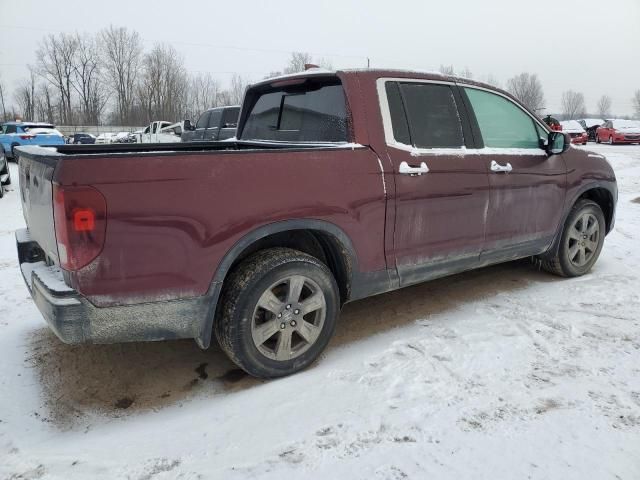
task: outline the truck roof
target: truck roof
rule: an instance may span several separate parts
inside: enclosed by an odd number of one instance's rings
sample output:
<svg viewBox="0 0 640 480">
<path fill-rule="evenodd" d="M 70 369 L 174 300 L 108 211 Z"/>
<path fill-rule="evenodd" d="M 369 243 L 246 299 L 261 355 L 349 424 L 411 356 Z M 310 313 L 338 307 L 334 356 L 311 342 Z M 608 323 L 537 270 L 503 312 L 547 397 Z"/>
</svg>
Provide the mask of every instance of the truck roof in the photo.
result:
<svg viewBox="0 0 640 480">
<path fill-rule="evenodd" d="M 334 70 L 330 70 L 319 68 L 312 68 L 305 71 L 268 78 L 250 85 L 251 87 L 267 85 L 282 81 L 318 76 L 319 77 L 343 76 L 358 75 L 376 77 L 407 78 L 445 81 L 469 84 L 485 87 L 494 90 L 503 91 L 494 86 L 485 83 L 459 76 L 449 75 L 434 71 L 405 69 L 379 68 L 353 68 Z"/>
</svg>

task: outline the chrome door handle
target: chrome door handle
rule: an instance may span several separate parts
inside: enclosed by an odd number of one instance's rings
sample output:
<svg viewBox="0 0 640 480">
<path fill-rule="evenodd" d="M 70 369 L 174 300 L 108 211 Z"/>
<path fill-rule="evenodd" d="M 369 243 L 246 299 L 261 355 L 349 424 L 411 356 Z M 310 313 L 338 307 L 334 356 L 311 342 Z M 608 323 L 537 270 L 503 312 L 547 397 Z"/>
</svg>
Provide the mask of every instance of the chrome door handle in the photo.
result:
<svg viewBox="0 0 640 480">
<path fill-rule="evenodd" d="M 409 165 L 406 161 L 402 161 L 399 166 L 399 173 L 405 175 L 418 176 L 430 172 L 425 162 L 421 162 L 420 167 L 413 167 Z"/>
<path fill-rule="evenodd" d="M 492 161 L 490 167 L 491 171 L 494 172 L 505 172 L 507 173 L 512 171 L 512 166 L 508 161 L 506 165 L 501 165 L 495 161 Z"/>
</svg>

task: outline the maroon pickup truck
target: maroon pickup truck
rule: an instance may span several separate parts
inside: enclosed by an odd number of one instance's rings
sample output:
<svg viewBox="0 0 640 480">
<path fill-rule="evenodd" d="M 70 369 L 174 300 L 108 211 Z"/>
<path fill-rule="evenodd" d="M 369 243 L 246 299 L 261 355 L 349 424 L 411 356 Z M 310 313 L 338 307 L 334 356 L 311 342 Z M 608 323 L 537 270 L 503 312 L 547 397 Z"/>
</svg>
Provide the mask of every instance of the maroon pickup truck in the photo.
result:
<svg viewBox="0 0 640 480">
<path fill-rule="evenodd" d="M 603 156 L 571 147 L 568 135 L 553 131 L 507 93 L 480 83 L 437 74 L 379 70 L 354 70 L 333 72 L 314 71 L 263 81 L 247 89 L 235 140 L 210 143 L 25 147 L 19 149 L 20 190 L 27 228 L 16 233 L 20 266 L 34 301 L 57 336 L 66 343 L 97 343 L 194 338 L 201 348 L 209 347 L 213 335 L 235 363 L 254 376 L 275 377 L 293 373 L 310 364 L 328 344 L 344 303 L 454 273 L 525 257 L 537 257 L 544 268 L 563 277 L 588 273 L 598 257 L 606 234 L 613 228 L 617 190 L 614 172 Z"/>
</svg>

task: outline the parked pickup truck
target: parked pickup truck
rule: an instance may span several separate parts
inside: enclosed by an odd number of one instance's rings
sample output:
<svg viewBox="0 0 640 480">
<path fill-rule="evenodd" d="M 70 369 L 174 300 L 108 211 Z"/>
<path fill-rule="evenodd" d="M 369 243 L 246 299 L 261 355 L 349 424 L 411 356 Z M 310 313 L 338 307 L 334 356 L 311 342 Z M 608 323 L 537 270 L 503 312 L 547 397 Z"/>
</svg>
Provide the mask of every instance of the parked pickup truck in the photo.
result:
<svg viewBox="0 0 640 480">
<path fill-rule="evenodd" d="M 226 107 L 219 107 L 210 109 L 201 114 L 197 121 L 195 126 L 191 128 L 184 128 L 181 137 L 182 142 L 201 141 L 213 141 L 224 140 L 235 136 L 240 108 L 239 106 L 230 106 Z"/>
<path fill-rule="evenodd" d="M 38 147 L 18 148 L 21 197 L 27 228 L 16 233 L 19 263 L 33 299 L 54 332 L 66 343 L 97 343 L 194 338 L 201 348 L 209 347 L 213 335 L 235 363 L 254 376 L 273 377 L 291 374 L 309 365 L 329 344 L 342 304 L 450 274 L 525 257 L 536 257 L 544 269 L 567 278 L 585 274 L 592 268 L 613 225 L 617 193 L 615 174 L 603 156 L 571 147 L 569 135 L 554 131 L 507 93 L 484 84 L 443 75 L 384 70 L 313 71 L 267 80 L 252 86 L 246 92 L 235 141 L 158 144 L 60 146 L 55 151 Z"/>
<path fill-rule="evenodd" d="M 183 129 L 183 122 L 172 123 L 165 121 L 153 121 L 140 133 L 135 133 L 135 141 L 139 143 L 171 143 L 180 142 Z"/>
</svg>

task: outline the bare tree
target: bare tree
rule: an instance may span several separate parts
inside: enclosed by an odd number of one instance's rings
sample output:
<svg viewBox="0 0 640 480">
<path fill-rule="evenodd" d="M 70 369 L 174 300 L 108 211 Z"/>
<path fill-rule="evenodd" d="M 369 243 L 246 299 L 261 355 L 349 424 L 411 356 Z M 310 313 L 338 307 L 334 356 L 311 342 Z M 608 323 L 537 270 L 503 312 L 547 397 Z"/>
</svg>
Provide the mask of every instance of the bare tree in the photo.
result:
<svg viewBox="0 0 640 480">
<path fill-rule="evenodd" d="M 562 112 L 565 118 L 570 119 L 574 119 L 579 116 L 583 116 L 586 109 L 585 106 L 584 94 L 570 90 L 569 90 L 562 93 L 561 102 L 562 108 Z"/>
<path fill-rule="evenodd" d="M 284 68 L 283 73 L 288 74 L 303 72 L 305 69 L 305 64 L 312 64 L 312 58 L 309 53 L 301 52 L 293 52 L 289 61 L 288 65 Z"/>
<path fill-rule="evenodd" d="M 230 103 L 234 105 L 241 104 L 243 100 L 245 91 L 249 83 L 238 74 L 232 76 L 231 82 L 230 95 L 229 99 Z"/>
<path fill-rule="evenodd" d="M 128 30 L 124 27 L 117 27 L 111 26 L 99 32 L 99 40 L 102 53 L 102 61 L 109 85 L 116 96 L 117 110 L 117 119 L 122 124 L 130 123 L 134 95 L 142 57 L 142 42 L 137 32 Z"/>
<path fill-rule="evenodd" d="M 484 78 L 484 82 L 497 88 L 502 88 L 500 81 L 494 76 L 494 75 L 490 74 L 485 77 Z"/>
<path fill-rule="evenodd" d="M 635 116 L 640 119 L 640 90 L 636 90 L 632 99 L 632 104 L 635 111 Z"/>
<path fill-rule="evenodd" d="M 606 95 L 602 95 L 598 101 L 597 105 L 597 109 L 598 113 L 601 118 L 606 118 L 610 116 L 610 112 L 612 104 L 611 96 Z"/>
<path fill-rule="evenodd" d="M 466 66 L 465 66 L 464 70 L 462 70 L 459 74 L 459 76 L 469 79 L 473 79 L 473 74 L 471 70 Z"/>
<path fill-rule="evenodd" d="M 188 80 L 182 58 L 172 46 L 163 44 L 156 44 L 150 52 L 145 55 L 142 62 L 143 66 L 142 78 L 138 88 L 138 97 L 146 115 L 146 121 L 164 119 L 172 121 L 186 115 L 186 87 Z"/>
<path fill-rule="evenodd" d="M 188 98 L 187 102 L 188 118 L 196 118 L 202 112 L 212 107 L 218 106 L 220 87 L 218 81 L 209 73 L 195 75 L 189 79 Z"/>
<path fill-rule="evenodd" d="M 72 79 L 72 84 L 79 97 L 83 123 L 96 125 L 100 123 L 100 117 L 105 106 L 108 98 L 106 91 L 102 88 L 102 73 L 100 67 L 99 51 L 95 39 L 91 37 L 76 35 L 77 48 L 73 63 L 74 75 Z"/>
<path fill-rule="evenodd" d="M 57 123 L 55 116 L 55 110 L 52 97 L 52 93 L 50 85 L 46 83 L 39 85 L 36 90 L 35 101 L 36 114 L 37 118 L 52 123 Z"/>
<path fill-rule="evenodd" d="M 0 78 L 0 101 L 2 109 L 2 118 L 3 122 L 8 120 L 7 114 L 4 97 L 5 95 L 5 90 L 4 83 L 1 77 Z"/>
<path fill-rule="evenodd" d="M 440 73 L 442 73 L 444 75 L 448 75 L 452 76 L 455 75 L 455 71 L 453 65 L 445 65 L 441 64 L 440 67 Z"/>
<path fill-rule="evenodd" d="M 61 121 L 67 124 L 72 124 L 72 81 L 74 73 L 74 59 L 78 47 L 77 42 L 77 37 L 74 35 L 61 33 L 57 35 L 50 34 L 44 37 L 36 53 L 37 63 L 37 72 L 58 91 L 60 98 Z"/>
<path fill-rule="evenodd" d="M 507 85 L 507 90 L 528 108 L 534 112 L 544 108 L 544 96 L 542 86 L 536 74 L 531 74 L 524 72 L 508 80 Z"/>
<path fill-rule="evenodd" d="M 37 120 L 36 115 L 36 110 L 35 106 L 36 102 L 35 95 L 35 73 L 30 68 L 30 75 L 28 79 L 23 79 L 15 92 L 15 100 L 21 112 L 23 119 L 27 119 L 31 121 Z"/>
</svg>

